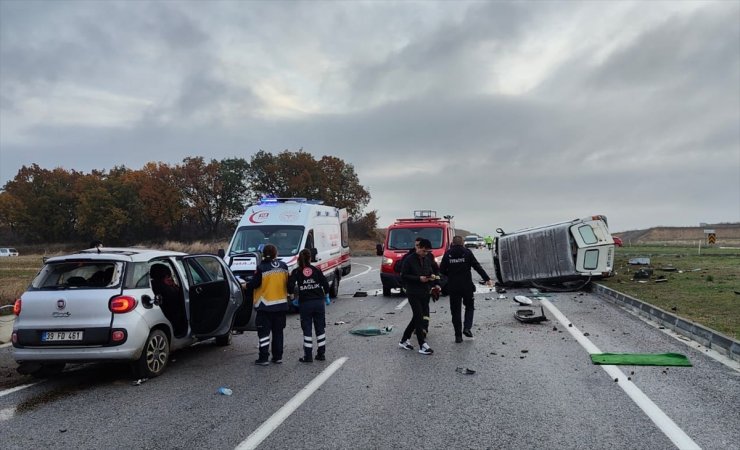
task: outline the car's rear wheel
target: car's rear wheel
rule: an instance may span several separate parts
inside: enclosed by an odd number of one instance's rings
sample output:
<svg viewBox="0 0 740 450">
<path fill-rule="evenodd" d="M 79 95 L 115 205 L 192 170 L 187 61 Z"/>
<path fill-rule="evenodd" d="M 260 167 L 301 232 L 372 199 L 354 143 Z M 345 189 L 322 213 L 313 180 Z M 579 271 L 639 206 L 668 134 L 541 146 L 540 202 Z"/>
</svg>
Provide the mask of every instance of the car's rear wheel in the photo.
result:
<svg viewBox="0 0 740 450">
<path fill-rule="evenodd" d="M 140 357 L 133 365 L 135 375 L 139 378 L 152 378 L 161 374 L 165 369 L 168 362 L 170 350 L 169 340 L 166 334 L 162 330 L 156 329 L 149 334 Z"/>
</svg>

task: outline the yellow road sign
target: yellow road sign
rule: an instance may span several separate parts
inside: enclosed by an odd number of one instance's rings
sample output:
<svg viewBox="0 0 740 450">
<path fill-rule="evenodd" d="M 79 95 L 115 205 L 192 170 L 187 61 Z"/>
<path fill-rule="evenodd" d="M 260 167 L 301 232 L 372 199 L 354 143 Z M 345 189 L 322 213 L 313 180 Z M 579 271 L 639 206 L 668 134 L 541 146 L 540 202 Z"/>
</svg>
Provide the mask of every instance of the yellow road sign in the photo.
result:
<svg viewBox="0 0 740 450">
<path fill-rule="evenodd" d="M 713 245 L 716 243 L 716 234 L 714 233 L 709 233 L 707 236 L 707 240 L 708 244 Z"/>
</svg>

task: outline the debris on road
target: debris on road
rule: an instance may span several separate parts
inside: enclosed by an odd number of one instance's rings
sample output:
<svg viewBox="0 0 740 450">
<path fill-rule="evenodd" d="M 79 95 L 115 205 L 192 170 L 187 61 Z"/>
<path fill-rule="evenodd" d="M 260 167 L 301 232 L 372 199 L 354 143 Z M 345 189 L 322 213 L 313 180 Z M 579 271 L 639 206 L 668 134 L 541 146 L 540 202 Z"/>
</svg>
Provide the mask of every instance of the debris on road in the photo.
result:
<svg viewBox="0 0 740 450">
<path fill-rule="evenodd" d="M 351 330 L 350 331 L 351 334 L 363 336 L 377 336 L 386 334 L 392 331 L 392 326 L 383 328 L 369 327 L 368 328 Z"/>
<path fill-rule="evenodd" d="M 459 373 L 467 375 L 471 375 L 476 373 L 476 371 L 468 368 L 458 367 L 456 369 L 457 374 L 458 373 Z"/>
<path fill-rule="evenodd" d="M 337 321 L 333 323 L 335 324 L 333 325 L 342 325 L 347 323 L 343 321 Z"/>
<path fill-rule="evenodd" d="M 218 394 L 226 396 L 231 396 L 233 392 L 231 389 L 224 387 L 219 387 L 217 391 Z"/>
<path fill-rule="evenodd" d="M 353 297 L 367 297 L 368 295 L 368 293 L 364 291 L 356 291 Z"/>
<path fill-rule="evenodd" d="M 138 386 L 147 381 L 149 379 L 147 378 L 142 378 L 137 380 L 132 383 L 133 386 Z"/>
<path fill-rule="evenodd" d="M 532 300 L 525 296 L 521 295 L 514 296 L 514 301 L 515 301 L 521 305 L 532 305 Z"/>
<path fill-rule="evenodd" d="M 541 314 L 538 316 L 535 315 L 535 311 L 531 309 L 518 309 L 515 313 L 515 318 L 523 323 L 539 323 L 548 320 L 544 313 L 543 307 L 541 305 Z"/>
</svg>

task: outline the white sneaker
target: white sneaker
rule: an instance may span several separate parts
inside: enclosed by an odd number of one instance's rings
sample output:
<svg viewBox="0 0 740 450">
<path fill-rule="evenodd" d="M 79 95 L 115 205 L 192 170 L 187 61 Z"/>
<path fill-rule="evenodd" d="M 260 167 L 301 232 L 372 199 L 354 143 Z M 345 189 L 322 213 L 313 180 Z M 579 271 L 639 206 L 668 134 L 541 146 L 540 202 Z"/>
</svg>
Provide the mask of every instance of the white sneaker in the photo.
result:
<svg viewBox="0 0 740 450">
<path fill-rule="evenodd" d="M 429 355 L 433 354 L 433 350 L 431 349 L 427 343 L 424 343 L 419 350 L 419 353 L 425 355 Z"/>
<path fill-rule="evenodd" d="M 406 350 L 413 350 L 414 348 L 410 341 L 410 340 L 407 339 L 407 340 L 399 342 L 399 347 Z"/>
</svg>

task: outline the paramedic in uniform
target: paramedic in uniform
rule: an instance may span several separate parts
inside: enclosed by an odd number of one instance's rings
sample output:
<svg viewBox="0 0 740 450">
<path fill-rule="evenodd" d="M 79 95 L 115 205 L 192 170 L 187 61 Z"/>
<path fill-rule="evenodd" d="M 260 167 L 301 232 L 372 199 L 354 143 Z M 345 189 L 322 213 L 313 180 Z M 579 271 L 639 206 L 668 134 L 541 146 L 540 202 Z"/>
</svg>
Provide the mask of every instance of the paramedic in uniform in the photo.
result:
<svg viewBox="0 0 740 450">
<path fill-rule="evenodd" d="M 492 281 L 475 257 L 472 251 L 464 247 L 464 241 L 462 236 L 454 236 L 451 247 L 444 254 L 440 267 L 440 273 L 448 276 L 448 282 L 447 286 L 450 298 L 451 313 L 456 343 L 461 343 L 463 334 L 470 338 L 474 337 L 471 330 L 473 324 L 474 308 L 474 298 L 475 286 L 472 280 L 471 269 L 475 270 L 483 279 L 489 287 L 493 285 Z M 465 305 L 465 311 L 464 324 L 461 324 L 461 303 Z"/>
<path fill-rule="evenodd" d="M 277 249 L 273 244 L 267 244 L 263 250 L 263 258 L 254 275 L 248 284 L 248 288 L 253 289 L 253 302 L 256 313 L 255 323 L 257 327 L 259 342 L 259 358 L 254 363 L 258 365 L 268 365 L 270 335 L 272 335 L 272 362 L 276 364 L 282 363 L 283 347 L 283 331 L 286 325 L 286 317 L 288 309 L 287 299 L 288 295 L 288 268 L 286 264 L 277 258 L 278 254 Z"/>
<path fill-rule="evenodd" d="M 311 264 L 311 251 L 303 248 L 298 255 L 298 267 L 293 270 L 289 279 L 289 292 L 293 290 L 297 282 L 298 288 L 298 297 L 301 325 L 303 332 L 303 339 L 304 357 L 298 358 L 300 362 L 308 363 L 313 361 L 313 349 L 312 326 L 315 328 L 317 345 L 316 360 L 325 361 L 325 299 L 328 298 L 329 284 L 321 270 Z"/>
</svg>

